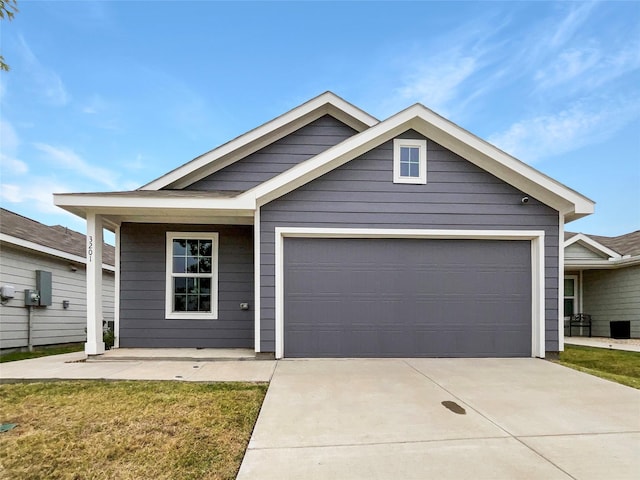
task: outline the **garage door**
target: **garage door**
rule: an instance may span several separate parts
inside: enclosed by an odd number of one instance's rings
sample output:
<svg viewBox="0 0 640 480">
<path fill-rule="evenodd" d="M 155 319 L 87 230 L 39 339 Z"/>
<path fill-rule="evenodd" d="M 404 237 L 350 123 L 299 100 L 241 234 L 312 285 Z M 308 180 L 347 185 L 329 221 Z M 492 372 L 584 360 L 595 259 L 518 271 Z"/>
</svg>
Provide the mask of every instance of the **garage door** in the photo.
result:
<svg viewBox="0 0 640 480">
<path fill-rule="evenodd" d="M 284 243 L 284 357 L 510 357 L 531 355 L 531 280 L 531 250 L 529 241 L 467 240 L 305 238 L 285 238 Z"/>
</svg>

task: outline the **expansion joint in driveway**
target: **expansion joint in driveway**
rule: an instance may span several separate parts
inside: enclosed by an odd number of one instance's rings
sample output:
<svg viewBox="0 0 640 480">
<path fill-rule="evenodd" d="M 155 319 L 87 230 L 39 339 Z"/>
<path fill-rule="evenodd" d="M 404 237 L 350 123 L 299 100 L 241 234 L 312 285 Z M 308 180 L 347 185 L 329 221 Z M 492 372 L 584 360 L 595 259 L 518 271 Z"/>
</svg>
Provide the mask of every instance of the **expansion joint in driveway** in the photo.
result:
<svg viewBox="0 0 640 480">
<path fill-rule="evenodd" d="M 434 384 L 462 403 L 499 429 L 531 451 L 536 455 L 548 462 L 571 478 L 576 479 L 571 474 L 557 464 L 546 457 L 516 436 L 499 424 L 494 421 L 472 405 L 466 402 L 443 385 L 416 368 L 405 360 L 404 363 L 420 375 Z"/>
</svg>

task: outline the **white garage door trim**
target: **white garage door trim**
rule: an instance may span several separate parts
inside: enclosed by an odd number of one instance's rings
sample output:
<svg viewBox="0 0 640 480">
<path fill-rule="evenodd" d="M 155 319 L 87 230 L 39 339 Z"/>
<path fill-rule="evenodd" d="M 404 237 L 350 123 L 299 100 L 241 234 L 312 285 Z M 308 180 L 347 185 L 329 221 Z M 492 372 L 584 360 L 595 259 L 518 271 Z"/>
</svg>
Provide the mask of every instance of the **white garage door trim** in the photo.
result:
<svg viewBox="0 0 640 480">
<path fill-rule="evenodd" d="M 283 358 L 284 354 L 284 239 L 288 237 L 325 238 L 406 238 L 419 239 L 522 240 L 530 240 L 531 244 L 532 302 L 531 310 L 532 320 L 532 357 L 545 358 L 545 324 L 544 313 L 545 309 L 544 240 L 544 231 L 526 230 L 443 230 L 421 229 L 368 229 L 285 227 L 275 227 L 275 355 L 277 359 Z"/>
</svg>

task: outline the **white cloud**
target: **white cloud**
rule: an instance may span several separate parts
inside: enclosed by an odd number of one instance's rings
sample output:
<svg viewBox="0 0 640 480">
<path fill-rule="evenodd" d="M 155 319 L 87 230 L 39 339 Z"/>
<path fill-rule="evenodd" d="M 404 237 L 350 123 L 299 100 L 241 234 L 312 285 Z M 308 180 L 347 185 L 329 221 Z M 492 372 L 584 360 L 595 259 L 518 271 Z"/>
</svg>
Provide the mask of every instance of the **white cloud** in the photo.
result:
<svg viewBox="0 0 640 480">
<path fill-rule="evenodd" d="M 417 66 L 405 84 L 397 91 L 403 98 L 422 103 L 430 108 L 439 112 L 447 111 L 447 105 L 458 95 L 458 90 L 462 83 L 475 73 L 478 67 L 478 60 L 472 56 L 447 55 L 437 59 L 431 59 L 428 63 Z"/>
<path fill-rule="evenodd" d="M 8 175 L 23 175 L 29 171 L 28 165 L 24 162 L 20 160 L 0 152 L 0 177 L 4 177 Z"/>
<path fill-rule="evenodd" d="M 0 120 L 0 149 L 3 153 L 10 154 L 15 154 L 16 151 L 20 143 L 18 136 L 12 124 L 5 120 Z"/>
<path fill-rule="evenodd" d="M 554 27 L 555 34 L 548 40 L 551 47 L 556 48 L 564 44 L 570 40 L 580 28 L 583 23 L 587 20 L 596 4 L 595 2 L 585 2 L 581 3 L 571 4 L 573 8 L 569 12 L 569 13 L 558 25 Z"/>
<path fill-rule="evenodd" d="M 564 51 L 558 56 L 557 60 L 544 70 L 538 70 L 535 75 L 535 79 L 541 88 L 549 88 L 572 80 L 597 66 L 601 60 L 601 52 L 597 49 L 588 47 L 581 49 L 569 49 Z"/>
<path fill-rule="evenodd" d="M 53 162 L 58 167 L 64 168 L 84 177 L 95 181 L 112 189 L 117 189 L 117 175 L 113 172 L 107 169 L 88 163 L 72 150 L 64 148 L 56 147 L 43 143 L 35 143 L 34 146 L 47 155 L 49 160 Z"/>
<path fill-rule="evenodd" d="M 33 52 L 22 36 L 19 37 L 21 51 L 29 73 L 34 84 L 34 90 L 46 100 L 50 104 L 54 106 L 63 106 L 68 104 L 70 100 L 70 96 L 67 91 L 61 78 L 57 73 L 43 64 Z"/>
<path fill-rule="evenodd" d="M 617 102 L 595 102 L 591 105 L 577 104 L 556 114 L 542 115 L 523 120 L 513 124 L 505 131 L 489 137 L 489 141 L 514 156 L 528 162 L 533 162 L 579 149 L 586 146 L 598 143 L 607 139 L 623 126 L 640 115 L 640 100 L 627 100 Z"/>
<path fill-rule="evenodd" d="M 61 213 L 60 209 L 53 204 L 53 192 L 59 193 L 68 192 L 68 187 L 55 183 L 51 178 L 39 177 L 31 177 L 27 184 L 3 183 L 0 187 L 0 200 L 12 204 L 25 203 L 31 204 L 39 211 L 45 213 Z"/>
</svg>

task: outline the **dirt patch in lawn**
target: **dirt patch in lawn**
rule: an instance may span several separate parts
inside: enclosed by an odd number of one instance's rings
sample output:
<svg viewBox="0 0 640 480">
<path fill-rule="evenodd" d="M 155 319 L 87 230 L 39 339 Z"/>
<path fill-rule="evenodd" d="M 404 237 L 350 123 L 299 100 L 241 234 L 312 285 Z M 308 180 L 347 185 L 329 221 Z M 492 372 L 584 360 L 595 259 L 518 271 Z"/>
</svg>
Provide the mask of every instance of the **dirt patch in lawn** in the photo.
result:
<svg viewBox="0 0 640 480">
<path fill-rule="evenodd" d="M 24 479 L 234 479 L 237 473 L 267 389 L 267 384 L 229 383 L 204 384 L 200 383 L 129 381 L 116 382 L 96 381 L 66 381 L 58 382 L 11 384 L 0 385 L 0 422 L 18 424 L 16 428 L 0 434 L 0 478 Z"/>
</svg>

